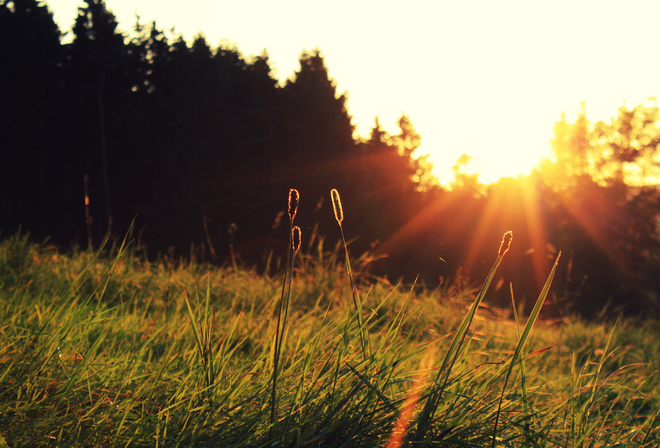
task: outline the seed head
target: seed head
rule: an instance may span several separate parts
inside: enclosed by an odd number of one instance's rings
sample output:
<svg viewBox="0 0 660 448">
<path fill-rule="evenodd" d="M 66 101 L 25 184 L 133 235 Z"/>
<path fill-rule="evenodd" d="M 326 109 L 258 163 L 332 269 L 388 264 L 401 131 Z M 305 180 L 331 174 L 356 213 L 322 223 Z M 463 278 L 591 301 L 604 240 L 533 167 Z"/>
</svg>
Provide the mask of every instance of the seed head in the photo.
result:
<svg viewBox="0 0 660 448">
<path fill-rule="evenodd" d="M 275 229 L 279 227 L 281 223 L 281 219 L 284 213 L 283 209 L 282 211 L 281 209 L 276 216 L 272 226 L 272 229 Z"/>
<path fill-rule="evenodd" d="M 503 236 L 501 244 L 498 253 L 498 257 L 501 257 L 505 255 L 508 250 L 509 250 L 512 239 L 512 231 L 507 231 Z"/>
<path fill-rule="evenodd" d="M 295 217 L 299 203 L 300 196 L 298 190 L 294 189 L 290 189 L 288 199 L 288 213 L 291 223 Z"/>
<path fill-rule="evenodd" d="M 338 223 L 341 224 L 343 220 L 343 211 L 341 203 L 340 195 L 336 189 L 331 189 L 331 195 L 332 203 L 335 216 Z"/>
<path fill-rule="evenodd" d="M 238 229 L 238 227 L 235 222 L 231 222 L 228 228 L 228 233 L 232 238 Z"/>
<path fill-rule="evenodd" d="M 301 229 L 297 226 L 295 226 L 292 230 L 292 248 L 294 255 L 300 249 L 301 243 Z"/>
</svg>

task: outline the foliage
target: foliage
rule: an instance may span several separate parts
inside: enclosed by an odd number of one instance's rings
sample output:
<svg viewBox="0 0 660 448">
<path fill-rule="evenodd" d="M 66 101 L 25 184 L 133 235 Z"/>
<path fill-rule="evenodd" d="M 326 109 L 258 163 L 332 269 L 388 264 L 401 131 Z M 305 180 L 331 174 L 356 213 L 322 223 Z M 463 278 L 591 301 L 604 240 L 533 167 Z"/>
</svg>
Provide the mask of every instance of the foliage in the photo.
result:
<svg viewBox="0 0 660 448">
<path fill-rule="evenodd" d="M 624 183 L 630 186 L 644 186 L 658 182 L 660 173 L 660 155 L 657 150 L 660 143 L 660 110 L 655 102 L 647 104 L 639 104 L 630 109 L 623 105 L 609 123 L 602 121 L 595 123 L 589 122 L 586 116 L 586 106 L 583 102 L 581 111 L 573 123 L 568 123 L 565 116 L 555 125 L 552 143 L 553 155 L 553 163 L 547 163 L 544 169 L 552 178 L 554 183 L 564 186 L 573 179 L 585 175 L 601 185 L 614 185 Z"/>
<path fill-rule="evenodd" d="M 0 153 L 0 226 L 4 231 L 14 232 L 20 224 L 30 229 L 42 227 L 54 210 L 50 202 L 50 183 L 58 179 L 51 168 L 58 163 L 56 152 L 49 143 L 58 137 L 58 126 L 61 122 L 57 109 L 63 98 L 59 83 L 62 75 L 61 65 L 64 60 L 64 52 L 60 45 L 60 33 L 48 8 L 36 0 L 18 0 L 10 2 L 2 0 L 0 6 L 0 59 L 3 68 L 0 72 L 0 105 L 0 134 L 2 138 L 2 149 Z M 31 213 L 24 213 L 26 203 L 30 203 Z"/>
<path fill-rule="evenodd" d="M 660 214 L 660 190 L 650 183 L 656 175 L 660 162 L 660 129 L 658 119 L 660 112 L 657 105 L 640 105 L 630 109 L 622 107 L 610 123 L 600 122 L 593 124 L 587 120 L 585 107 L 573 123 L 567 123 L 565 118 L 556 125 L 553 143 L 554 161 L 545 163 L 540 172 L 547 187 L 548 215 L 554 217 L 555 224 L 550 241 L 557 247 L 570 247 L 576 269 L 566 280 L 574 284 L 567 289 L 575 292 L 581 288 L 582 278 L 596 279 L 586 286 L 592 289 L 588 296 L 598 295 L 613 301 L 613 307 L 625 305 L 640 312 L 656 314 L 660 312 L 660 305 L 657 300 L 658 284 L 655 274 L 660 267 L 660 233 L 658 218 Z"/>
<path fill-rule="evenodd" d="M 72 31 L 72 42 L 60 43 L 60 35 L 46 6 L 26 0 L 2 4 L 3 36 L 7 62 L 17 72 L 3 71 L 4 82 L 20 88 L 4 91 L 13 114 L 0 121 L 0 131 L 11 149 L 4 161 L 3 191 L 22 191 L 4 198 L 1 229 L 11 235 L 21 224 L 39 238 L 51 237 L 61 245 L 87 237 L 84 222 L 78 219 L 83 206 L 83 178 L 89 179 L 89 208 L 93 223 L 93 240 L 97 245 L 109 229 L 120 236 L 136 218 L 136 229 L 147 229 L 142 240 L 154 253 L 175 247 L 179 253 L 188 253 L 191 243 L 227 240 L 224 231 L 234 221 L 239 225 L 238 240 L 250 241 L 260 237 L 280 210 L 275 199 L 292 186 L 305 190 L 315 202 L 334 187 L 356 191 L 374 188 L 361 180 L 367 165 L 354 166 L 359 154 L 347 105 L 347 94 L 338 94 L 320 50 L 304 51 L 300 57 L 300 69 L 282 86 L 274 79 L 267 53 L 246 59 L 234 45 L 211 48 L 201 34 L 191 43 L 152 24 L 136 23 L 130 37 L 120 33 L 114 16 L 103 0 L 87 0 L 80 7 Z M 401 154 L 403 166 L 410 163 L 396 183 L 410 190 L 427 181 L 430 170 L 410 158 L 419 138 L 407 117 L 402 121 L 407 139 L 391 143 Z M 226 244 L 219 244 L 218 253 L 227 255 Z M 33 131 L 43 120 L 43 132 Z M 368 203 L 368 197 L 363 197 L 358 206 Z M 406 192 L 404 202 L 415 196 Z M 205 230 L 203 222 L 215 223 Z"/>
<path fill-rule="evenodd" d="M 621 108 L 612 122 L 589 123 L 585 108 L 571 124 L 564 118 L 554 125 L 553 158 L 532 175 L 484 186 L 468 169 L 469 156 L 459 159 L 454 167 L 456 178 L 449 191 L 434 184 L 428 159 L 417 154 L 421 139 L 410 118 L 402 113 L 396 134 L 385 132 L 377 121 L 366 139 L 355 135 L 346 92 L 338 92 L 320 49 L 301 52 L 299 69 L 282 85 L 275 79 L 267 52 L 247 58 L 233 45 L 210 46 L 201 33 L 190 42 L 153 24 L 136 23 L 129 36 L 121 32 L 111 9 L 101 0 L 85 0 L 78 11 L 70 40 L 64 43 L 46 5 L 33 0 L 0 1 L 0 58 L 3 62 L 0 121 L 3 149 L 0 153 L 0 231 L 11 236 L 21 228 L 62 247 L 88 240 L 96 247 L 107 235 L 116 243 L 134 221 L 141 253 L 153 261 L 159 254 L 218 262 L 239 259 L 262 270 L 277 266 L 285 257 L 289 235 L 277 218 L 283 212 L 280 197 L 294 186 L 316 207 L 307 207 L 298 214 L 300 228 L 333 242 L 341 238 L 329 210 L 331 188 L 343 191 L 352 254 L 372 252 L 378 261 L 370 266 L 370 275 L 421 282 L 430 287 L 460 279 L 479 280 L 489 272 L 487 242 L 512 229 L 521 243 L 508 254 L 512 265 L 499 270 L 491 303 L 508 307 L 510 283 L 528 312 L 556 253 L 561 250 L 567 262 L 559 268 L 544 312 L 560 316 L 570 310 L 593 316 L 610 302 L 609 313 L 660 315 L 660 247 L 658 225 L 660 194 L 655 183 L 659 173 L 660 113 L 653 103 Z"/>
</svg>

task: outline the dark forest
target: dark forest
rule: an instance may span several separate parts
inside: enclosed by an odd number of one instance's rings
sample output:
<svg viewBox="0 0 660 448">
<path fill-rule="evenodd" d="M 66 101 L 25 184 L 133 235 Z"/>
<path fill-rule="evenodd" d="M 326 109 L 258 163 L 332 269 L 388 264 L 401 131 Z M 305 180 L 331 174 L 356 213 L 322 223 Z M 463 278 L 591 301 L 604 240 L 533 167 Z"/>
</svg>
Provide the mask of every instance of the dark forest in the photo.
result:
<svg viewBox="0 0 660 448">
<path fill-rule="evenodd" d="M 559 250 L 563 253 L 547 308 L 548 315 L 576 311 L 589 316 L 604 310 L 649 316 L 660 314 L 660 193 L 654 181 L 660 157 L 660 112 L 656 106 L 622 107 L 613 122 L 588 123 L 583 113 L 574 123 L 563 120 L 555 124 L 552 159 L 527 177 L 503 179 L 487 187 L 455 167 L 456 177 L 450 189 L 435 184 L 428 161 L 416 153 L 422 139 L 407 116 L 401 115 L 398 134 L 388 134 L 376 122 L 369 137 L 356 137 L 345 94 L 337 92 L 320 50 L 302 50 L 299 70 L 284 84 L 273 77 L 267 53 L 246 57 L 236 47 L 211 47 L 201 35 L 192 42 L 169 35 L 155 25 L 137 23 L 129 36 L 118 33 L 116 19 L 102 0 L 86 0 L 75 21 L 71 41 L 65 44 L 46 4 L 35 0 L 0 1 L 0 183 L 0 237 L 28 231 L 32 239 L 63 247 L 98 247 L 106 235 L 121 240 L 130 229 L 136 249 L 153 258 L 161 256 L 192 257 L 208 263 L 228 263 L 231 249 L 241 261 L 262 270 L 269 253 L 274 261 L 286 253 L 287 226 L 279 225 L 290 187 L 301 194 L 298 223 L 302 229 L 304 251 L 324 240 L 328 251 L 339 238 L 329 193 L 334 187 L 342 194 L 344 226 L 353 256 L 372 260 L 361 281 L 373 276 L 418 283 L 433 288 L 459 282 L 480 282 L 495 258 L 502 233 L 513 229 L 513 245 L 491 301 L 508 306 L 512 287 L 517 297 L 532 305 Z"/>
</svg>

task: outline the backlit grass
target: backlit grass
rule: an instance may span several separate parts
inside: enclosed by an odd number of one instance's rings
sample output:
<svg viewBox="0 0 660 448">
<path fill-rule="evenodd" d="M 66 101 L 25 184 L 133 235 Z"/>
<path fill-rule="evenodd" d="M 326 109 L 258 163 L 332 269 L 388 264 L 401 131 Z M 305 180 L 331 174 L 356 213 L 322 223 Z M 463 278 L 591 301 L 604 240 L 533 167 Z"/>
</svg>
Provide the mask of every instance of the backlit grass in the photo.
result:
<svg viewBox="0 0 660 448">
<path fill-rule="evenodd" d="M 430 291 L 412 285 L 366 284 L 355 259 L 351 279 L 347 274 L 341 245 L 327 253 L 318 237 L 310 250 L 305 242 L 294 264 L 286 321 L 275 344 L 284 278 L 263 275 L 247 267 L 213 267 L 187 260 L 151 263 L 137 256 L 129 242 L 94 252 L 75 250 L 63 254 L 46 245 L 33 244 L 22 234 L 0 241 L 0 432 L 10 447 L 92 446 L 181 447 L 361 446 L 552 447 L 656 446 L 660 443 L 659 388 L 660 341 L 657 323 L 622 319 L 617 322 L 585 322 L 577 318 L 545 324 L 541 312 L 530 319 L 487 307 L 488 288 L 446 288 Z M 493 263 L 506 263 L 506 257 L 493 241 Z M 273 396 L 274 363 L 278 363 L 275 400 Z"/>
</svg>

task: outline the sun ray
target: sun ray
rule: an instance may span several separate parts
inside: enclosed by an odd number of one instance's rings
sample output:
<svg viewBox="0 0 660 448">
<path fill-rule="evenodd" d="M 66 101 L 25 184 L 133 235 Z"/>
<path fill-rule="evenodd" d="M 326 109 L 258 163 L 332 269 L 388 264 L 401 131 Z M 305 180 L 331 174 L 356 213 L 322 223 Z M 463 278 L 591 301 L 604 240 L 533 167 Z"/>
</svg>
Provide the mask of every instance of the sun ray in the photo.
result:
<svg viewBox="0 0 660 448">
<path fill-rule="evenodd" d="M 595 193 L 579 197 L 573 197 L 566 194 L 560 194 L 560 200 L 562 205 L 579 226 L 583 229 L 590 241 L 594 243 L 614 266 L 620 271 L 624 270 L 621 259 L 616 252 L 614 242 L 606 231 L 607 227 L 605 223 L 612 222 L 616 222 L 616 216 L 613 216 L 614 210 L 609 209 Z"/>
<path fill-rule="evenodd" d="M 420 235 L 427 234 L 432 238 L 439 233 L 444 241 L 450 241 L 469 225 L 469 219 L 476 211 L 476 207 L 469 204 L 460 214 L 453 214 L 454 210 L 459 209 L 463 199 L 460 195 L 448 194 L 442 194 L 408 220 L 398 229 L 376 247 L 375 254 L 380 256 L 400 253 L 408 246 L 411 240 L 419 240 Z M 428 232 L 431 229 L 436 230 L 441 227 L 441 231 Z M 437 255 L 441 257 L 442 253 Z"/>
<path fill-rule="evenodd" d="M 483 253 L 484 243 L 488 240 L 488 236 L 492 234 L 492 230 L 496 225 L 496 221 L 501 220 L 502 213 L 506 213 L 506 205 L 509 201 L 501 192 L 492 196 L 488 201 L 485 209 L 482 215 L 476 218 L 478 222 L 476 232 L 472 236 L 467 250 L 463 267 L 465 268 L 466 272 L 470 273 L 475 266 L 479 256 Z"/>
<path fill-rule="evenodd" d="M 527 233 L 527 241 L 532 262 L 533 273 L 536 287 L 540 289 L 544 283 L 549 269 L 549 260 L 547 250 L 548 240 L 541 210 L 539 194 L 534 178 L 528 177 L 520 181 L 520 190 Z"/>
<path fill-rule="evenodd" d="M 513 230 L 517 237 L 518 244 L 525 245 L 517 251 L 527 253 L 531 258 L 531 262 L 535 285 L 540 288 L 544 283 L 549 264 L 547 256 L 547 234 L 543 221 L 537 188 L 533 179 L 529 178 L 501 181 L 493 188 L 483 213 L 478 218 L 478 224 L 476 230 L 470 239 L 463 266 L 468 274 L 474 269 L 479 261 L 484 255 L 486 249 L 496 235 L 508 230 Z"/>
</svg>

